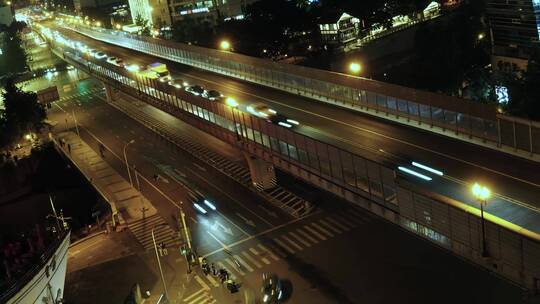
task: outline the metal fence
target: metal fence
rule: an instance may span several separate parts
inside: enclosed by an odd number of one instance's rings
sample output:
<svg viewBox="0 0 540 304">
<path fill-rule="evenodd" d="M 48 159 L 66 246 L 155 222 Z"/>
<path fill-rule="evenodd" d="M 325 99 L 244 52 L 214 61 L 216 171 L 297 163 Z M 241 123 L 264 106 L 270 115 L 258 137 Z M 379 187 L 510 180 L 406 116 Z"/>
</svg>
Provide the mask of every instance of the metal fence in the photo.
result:
<svg viewBox="0 0 540 304">
<path fill-rule="evenodd" d="M 112 65 L 104 66 L 103 62 L 88 58 L 75 50 L 67 51 L 54 51 L 67 61 L 103 81 L 108 86 L 149 103 L 180 118 L 186 122 L 319 187 L 373 212 L 472 261 L 490 269 L 526 287 L 536 288 L 540 277 L 540 236 L 509 224 L 501 225 L 499 219 L 492 219 L 488 226 L 488 245 L 493 258 L 483 261 L 479 252 L 479 219 L 478 210 L 467 205 L 451 202 L 416 186 L 402 181 L 396 177 L 395 171 L 383 161 L 374 161 L 375 155 L 371 158 L 363 154 L 344 150 L 324 142 L 275 125 L 222 103 L 211 101 L 190 95 L 165 83 L 137 76 Z M 502 265 L 498 269 L 491 265 Z"/>
<path fill-rule="evenodd" d="M 371 80 L 327 71 L 280 63 L 233 53 L 133 35 L 121 32 L 77 26 L 73 26 L 72 29 L 95 39 L 209 71 L 293 93 L 335 105 L 377 115 L 403 123 L 429 130 L 436 130 L 440 133 L 475 143 L 483 143 L 494 149 L 506 147 L 511 150 L 525 152 L 529 156 L 534 156 L 540 153 L 540 135 L 535 123 L 505 115 L 498 115 L 494 105 L 481 104 L 440 94 L 431 93 Z M 515 135 L 515 140 L 507 140 L 509 131 Z"/>
</svg>

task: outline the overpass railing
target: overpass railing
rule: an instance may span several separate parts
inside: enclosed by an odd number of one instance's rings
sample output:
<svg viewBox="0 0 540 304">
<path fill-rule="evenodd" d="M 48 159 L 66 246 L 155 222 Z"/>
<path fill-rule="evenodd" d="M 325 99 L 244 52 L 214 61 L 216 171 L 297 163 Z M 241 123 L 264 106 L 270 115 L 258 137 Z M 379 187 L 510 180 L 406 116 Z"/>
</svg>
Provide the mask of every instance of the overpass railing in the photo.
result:
<svg viewBox="0 0 540 304">
<path fill-rule="evenodd" d="M 220 102 L 214 102 L 188 94 L 166 83 L 138 76 L 123 69 L 86 56 L 77 51 L 64 46 L 59 47 L 49 39 L 54 52 L 65 60 L 104 82 L 108 87 L 108 97 L 113 98 L 116 90 L 151 104 L 210 134 L 268 162 L 295 176 L 364 208 L 442 247 L 485 267 L 528 288 L 536 288 L 540 278 L 540 236 L 517 226 L 487 214 L 486 241 L 491 258 L 485 260 L 481 255 L 481 223 L 478 209 L 431 192 L 426 187 L 413 184 L 397 175 L 393 165 L 371 152 L 363 150 L 350 151 L 325 143 L 323 139 L 311 137 L 273 124 Z"/>
<path fill-rule="evenodd" d="M 279 63 L 229 52 L 205 48 L 163 40 L 133 35 L 122 32 L 68 24 L 68 28 L 98 40 L 205 70 L 266 86 L 343 107 L 374 115 L 455 138 L 531 159 L 536 159 L 540 151 L 540 123 L 498 114 L 495 106 L 477 103 L 445 95 L 432 93 L 353 76 L 300 66 Z"/>
</svg>

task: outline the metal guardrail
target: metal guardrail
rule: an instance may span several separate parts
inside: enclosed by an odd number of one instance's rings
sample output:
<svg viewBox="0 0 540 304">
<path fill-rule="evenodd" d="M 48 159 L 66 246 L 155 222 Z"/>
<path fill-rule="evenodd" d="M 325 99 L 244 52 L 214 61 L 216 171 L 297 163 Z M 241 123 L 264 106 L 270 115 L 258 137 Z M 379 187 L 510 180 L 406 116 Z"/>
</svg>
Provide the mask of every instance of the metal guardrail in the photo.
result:
<svg viewBox="0 0 540 304">
<path fill-rule="evenodd" d="M 64 246 L 68 246 L 69 244 L 70 231 L 66 231 L 58 236 L 47 248 L 44 252 L 40 254 L 37 263 L 32 266 L 32 267 L 25 271 L 24 275 L 16 279 L 14 283 L 7 287 L 0 295 L 0 303 L 6 303 L 16 294 L 30 282 L 34 279 L 34 278 L 46 265 L 63 243 L 67 241 Z"/>
<path fill-rule="evenodd" d="M 445 95 L 427 92 L 353 76 L 294 65 L 279 63 L 234 53 L 210 49 L 163 40 L 132 35 L 122 32 L 78 26 L 70 26 L 68 28 L 95 39 L 169 60 L 242 80 L 251 82 L 325 102 L 334 105 L 359 111 L 437 133 L 531 159 L 539 160 L 540 148 L 540 128 L 538 123 L 525 120 L 519 120 L 510 116 L 497 114 L 497 108 L 493 105 L 482 104 Z"/>
</svg>

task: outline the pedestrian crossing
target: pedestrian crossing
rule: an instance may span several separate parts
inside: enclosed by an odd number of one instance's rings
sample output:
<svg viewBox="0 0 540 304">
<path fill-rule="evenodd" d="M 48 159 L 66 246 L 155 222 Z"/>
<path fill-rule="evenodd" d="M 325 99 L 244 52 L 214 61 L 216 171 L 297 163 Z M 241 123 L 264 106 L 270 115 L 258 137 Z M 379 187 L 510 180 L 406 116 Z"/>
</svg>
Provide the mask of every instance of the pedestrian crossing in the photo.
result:
<svg viewBox="0 0 540 304">
<path fill-rule="evenodd" d="M 153 215 L 136 221 L 128 222 L 128 228 L 134 235 L 138 242 L 142 245 L 144 249 L 149 249 L 154 247 L 151 232 L 153 227 L 156 244 L 164 243 L 167 248 L 171 249 L 177 248 L 181 245 L 181 241 L 178 236 L 178 232 L 175 232 L 163 219 L 158 213 Z"/>
<path fill-rule="evenodd" d="M 373 218 L 356 210 L 351 209 L 344 213 L 340 213 L 331 215 L 327 215 L 320 218 L 301 223 L 280 233 L 270 236 L 267 242 L 254 244 L 248 248 L 243 248 L 217 261 L 210 261 L 217 265 L 217 269 L 222 268 L 228 271 L 233 279 L 237 279 L 288 257 L 299 253 L 306 249 L 311 248 L 360 226 L 372 222 Z M 201 278 L 208 280 L 211 286 L 219 287 L 220 285 L 213 276 L 210 274 Z M 240 263 L 240 268 L 236 265 Z M 211 256 L 207 258 L 211 260 Z"/>
<path fill-rule="evenodd" d="M 88 90 L 74 94 L 71 94 L 60 97 L 58 101 L 60 102 L 67 101 L 73 99 L 78 98 L 89 95 L 92 95 L 103 91 L 103 88 L 95 88 Z"/>
<path fill-rule="evenodd" d="M 217 303 L 217 300 L 213 298 L 209 291 L 209 289 L 203 288 L 201 288 L 201 289 L 188 296 L 183 298 L 181 302 L 188 304 L 212 304 Z"/>
</svg>

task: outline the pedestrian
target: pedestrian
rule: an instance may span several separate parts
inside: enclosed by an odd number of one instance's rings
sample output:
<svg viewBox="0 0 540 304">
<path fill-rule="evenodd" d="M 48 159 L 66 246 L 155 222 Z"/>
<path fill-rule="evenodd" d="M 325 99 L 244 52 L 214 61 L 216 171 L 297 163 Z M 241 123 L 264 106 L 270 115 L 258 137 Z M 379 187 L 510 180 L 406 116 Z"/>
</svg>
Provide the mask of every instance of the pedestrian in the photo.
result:
<svg viewBox="0 0 540 304">
<path fill-rule="evenodd" d="M 68 152 L 71 153 L 71 145 L 69 144 L 67 146 L 68 148 Z"/>
<path fill-rule="evenodd" d="M 215 264 L 213 263 L 211 263 L 211 269 L 213 276 L 216 276 L 216 271 Z"/>
</svg>

